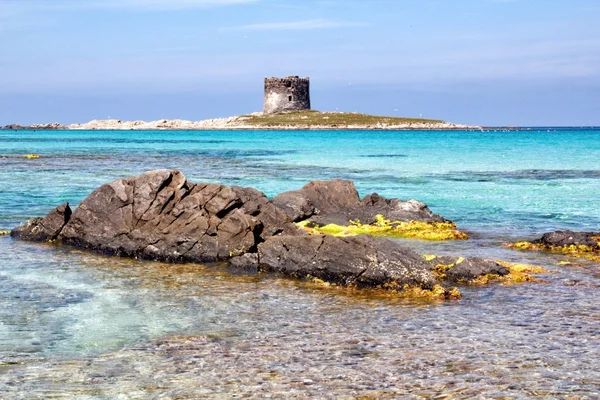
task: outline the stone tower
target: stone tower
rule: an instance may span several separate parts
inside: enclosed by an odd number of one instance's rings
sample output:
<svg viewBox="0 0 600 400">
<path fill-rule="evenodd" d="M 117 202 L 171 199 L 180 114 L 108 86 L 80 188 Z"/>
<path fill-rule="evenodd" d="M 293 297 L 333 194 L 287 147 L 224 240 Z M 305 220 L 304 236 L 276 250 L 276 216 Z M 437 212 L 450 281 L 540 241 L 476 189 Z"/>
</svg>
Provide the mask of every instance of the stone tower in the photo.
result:
<svg viewBox="0 0 600 400">
<path fill-rule="evenodd" d="M 264 106 L 263 111 L 266 114 L 272 114 L 287 111 L 311 110 L 310 99 L 310 91 L 309 78 L 300 78 L 297 76 L 290 76 L 285 78 L 265 78 Z"/>
</svg>

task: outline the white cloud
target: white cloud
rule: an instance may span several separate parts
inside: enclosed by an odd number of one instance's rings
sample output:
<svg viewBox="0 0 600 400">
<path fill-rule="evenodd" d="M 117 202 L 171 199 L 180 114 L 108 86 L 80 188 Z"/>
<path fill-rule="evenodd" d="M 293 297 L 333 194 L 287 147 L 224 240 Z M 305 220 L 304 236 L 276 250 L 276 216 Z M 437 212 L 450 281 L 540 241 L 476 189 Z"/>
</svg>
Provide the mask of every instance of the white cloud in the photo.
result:
<svg viewBox="0 0 600 400">
<path fill-rule="evenodd" d="M 111 10 L 138 11 L 155 11 L 178 10 L 190 8 L 210 8 L 258 3 L 263 0 L 51 0 L 0 0 L 0 32 L 30 29 L 51 24 L 53 20 L 53 14 L 69 11 Z"/>
<path fill-rule="evenodd" d="M 211 7 L 235 5 L 253 3 L 260 1 L 261 0 L 106 0 L 104 1 L 98 1 L 88 2 L 89 6 L 92 6 L 106 8 L 127 8 L 150 9 L 177 9 L 199 7 Z"/>
<path fill-rule="evenodd" d="M 166 10 L 192 8 L 226 6 L 256 3 L 262 0 L 87 0 L 83 1 L 79 0 L 57 0 L 53 1 L 31 0 L 5 0 L 0 5 L 0 13 L 5 9 L 14 11 L 57 10 L 107 9 L 127 9 L 150 10 Z"/>
<path fill-rule="evenodd" d="M 338 21 L 326 19 L 313 19 L 309 20 L 290 22 L 275 22 L 252 24 L 229 28 L 229 29 L 244 30 L 252 30 L 256 31 L 267 30 L 303 30 L 326 29 L 331 29 L 347 27 L 354 27 L 369 26 L 366 24 L 362 23 Z"/>
</svg>

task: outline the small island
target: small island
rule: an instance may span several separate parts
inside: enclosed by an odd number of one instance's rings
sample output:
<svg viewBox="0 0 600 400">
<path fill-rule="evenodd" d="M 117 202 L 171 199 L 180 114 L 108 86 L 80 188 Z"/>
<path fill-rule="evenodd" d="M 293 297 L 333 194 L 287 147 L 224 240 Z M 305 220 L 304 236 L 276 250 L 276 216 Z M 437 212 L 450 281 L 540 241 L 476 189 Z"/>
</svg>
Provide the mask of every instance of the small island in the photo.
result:
<svg viewBox="0 0 600 400">
<path fill-rule="evenodd" d="M 24 126 L 14 124 L 3 127 L 8 130 L 453 130 L 480 129 L 480 127 L 464 125 L 429 119 L 380 116 L 349 112 L 322 112 L 310 110 L 308 111 L 288 111 L 275 114 L 255 113 L 239 116 L 211 119 L 199 121 L 177 120 L 169 120 L 165 119 L 147 122 L 143 121 L 101 120 L 94 120 L 86 123 L 66 125 L 55 123 Z"/>
<path fill-rule="evenodd" d="M 451 130 L 480 129 L 481 127 L 456 124 L 434 119 L 412 118 L 372 115 L 355 112 L 322 112 L 311 109 L 309 78 L 300 78 L 296 75 L 284 78 L 265 78 L 263 111 L 239 116 L 210 119 L 198 121 L 162 119 L 148 122 L 144 121 L 123 121 L 118 119 L 94 120 L 86 123 L 66 125 L 58 123 L 37 124 L 26 126 L 15 124 L 4 126 L 5 130 Z"/>
</svg>

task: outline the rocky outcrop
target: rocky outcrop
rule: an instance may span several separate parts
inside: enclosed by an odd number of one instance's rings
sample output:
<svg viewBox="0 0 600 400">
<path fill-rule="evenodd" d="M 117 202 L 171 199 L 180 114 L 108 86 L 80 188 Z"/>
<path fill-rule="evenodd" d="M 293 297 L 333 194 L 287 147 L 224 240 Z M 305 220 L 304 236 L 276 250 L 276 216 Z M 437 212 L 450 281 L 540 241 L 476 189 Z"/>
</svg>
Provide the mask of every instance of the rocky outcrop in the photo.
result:
<svg viewBox="0 0 600 400">
<path fill-rule="evenodd" d="M 67 129 L 68 127 L 63 125 L 59 123 L 49 123 L 45 124 L 35 124 L 27 126 L 22 126 L 17 124 L 13 124 L 5 126 L 1 129 L 10 130 L 52 130 Z"/>
<path fill-rule="evenodd" d="M 556 248 L 574 246 L 584 246 L 600 251 L 600 232 L 584 232 L 562 231 L 557 231 L 545 234 L 539 239 L 532 241 L 533 244 L 545 246 L 549 248 Z"/>
<path fill-rule="evenodd" d="M 384 215 L 388 220 L 399 221 L 444 222 L 444 218 L 431 212 L 426 205 L 414 200 L 403 201 L 396 199 L 387 199 L 375 193 L 367 196 L 361 200 L 353 182 L 347 180 L 335 179 L 331 181 L 314 181 L 304 186 L 301 190 L 282 193 L 273 199 L 274 204 L 285 211 L 289 218 L 293 221 L 309 220 L 321 225 L 332 224 L 347 225 L 350 220 L 359 221 L 364 224 L 371 224 L 375 222 L 377 215 Z"/>
<path fill-rule="evenodd" d="M 26 128 L 18 124 L 11 124 L 3 127 L 2 129 L 7 130 L 21 130 L 26 129 Z"/>
<path fill-rule="evenodd" d="M 216 184 L 195 184 L 188 182 L 179 171 L 155 171 L 131 178 L 118 180 L 100 187 L 81 203 L 57 238 L 60 242 L 109 254 L 177 262 L 210 262 L 227 260 L 234 256 L 256 251 L 256 246 L 267 237 L 284 231 L 289 223 L 285 213 L 274 206 L 261 192 L 248 188 L 232 187 Z"/>
<path fill-rule="evenodd" d="M 24 225 L 16 228 L 11 231 L 11 236 L 15 238 L 28 241 L 43 242 L 50 242 L 56 240 L 64 227 L 70 219 L 72 212 L 68 203 L 64 203 L 52 211 L 45 218 L 36 218 L 29 221 Z"/>
<path fill-rule="evenodd" d="M 309 218 L 325 221 L 356 219 L 370 220 L 375 214 L 386 213 L 397 219 L 405 218 L 436 221 L 444 219 L 431 213 L 425 205 L 412 201 L 386 200 L 374 194 L 360 200 L 352 181 L 312 182 L 299 191 L 284 193 L 272 201 L 256 189 L 207 183 L 193 184 L 177 171 L 159 170 L 105 184 L 93 192 L 72 213 L 68 204 L 63 204 L 43 218 L 36 218 L 13 230 L 12 237 L 33 241 L 52 241 L 106 254 L 172 262 L 206 262 L 228 261 L 232 268 L 256 272 L 265 271 L 300 278 L 312 277 L 335 284 L 362 287 L 381 287 L 399 290 L 410 287 L 432 290 L 444 296 L 446 292 L 438 284 L 433 265 L 411 250 L 394 241 L 369 236 L 341 237 L 308 234 L 291 222 Z M 462 277 L 497 271 L 491 266 L 478 267 L 468 262 L 453 270 L 457 282 Z"/>
</svg>

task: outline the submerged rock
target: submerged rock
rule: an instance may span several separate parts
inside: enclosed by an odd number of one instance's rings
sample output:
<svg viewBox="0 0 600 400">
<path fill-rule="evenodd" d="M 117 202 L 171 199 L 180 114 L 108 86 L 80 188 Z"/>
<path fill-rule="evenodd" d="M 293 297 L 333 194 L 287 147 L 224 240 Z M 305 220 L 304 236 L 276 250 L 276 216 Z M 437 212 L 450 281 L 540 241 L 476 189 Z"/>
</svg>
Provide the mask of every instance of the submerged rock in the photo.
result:
<svg viewBox="0 0 600 400">
<path fill-rule="evenodd" d="M 326 222 L 362 218 L 367 221 L 384 211 L 394 218 L 437 222 L 446 220 L 435 215 L 422 203 L 411 201 L 387 200 L 372 194 L 361 201 L 351 181 L 312 182 L 300 191 L 284 193 L 272 201 L 256 189 L 205 183 L 196 184 L 189 182 L 180 171 L 157 170 L 103 185 L 89 195 L 72 214 L 68 204 L 62 205 L 43 218 L 36 218 L 13 230 L 12 236 L 18 239 L 36 241 L 53 241 L 106 254 L 172 262 L 209 262 L 228 261 L 231 267 L 242 270 L 274 272 L 298 278 L 314 277 L 333 284 L 366 287 L 382 287 L 399 291 L 412 287 L 428 290 L 444 295 L 446 290 L 435 285 L 439 282 L 431 266 L 422 257 L 398 243 L 382 238 L 360 236 L 347 238 L 322 235 L 310 235 L 291 222 L 314 217 Z"/>
</svg>

